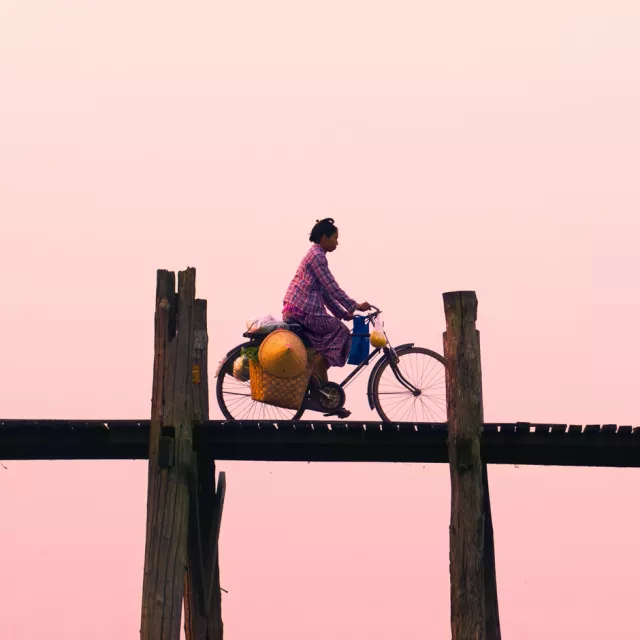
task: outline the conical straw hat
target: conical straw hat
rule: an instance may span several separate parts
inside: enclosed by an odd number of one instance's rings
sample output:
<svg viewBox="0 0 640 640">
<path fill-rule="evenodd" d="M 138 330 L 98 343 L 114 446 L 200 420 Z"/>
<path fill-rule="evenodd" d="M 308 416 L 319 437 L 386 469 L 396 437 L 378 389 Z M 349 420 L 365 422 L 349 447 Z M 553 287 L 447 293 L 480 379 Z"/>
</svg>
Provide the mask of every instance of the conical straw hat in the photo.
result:
<svg viewBox="0 0 640 640">
<path fill-rule="evenodd" d="M 297 335 L 287 330 L 281 329 L 273 332 L 266 337 L 259 348 L 258 357 L 260 364 L 267 373 L 280 378 L 292 378 L 302 373 L 307 365 L 307 352 L 303 342 Z"/>
</svg>

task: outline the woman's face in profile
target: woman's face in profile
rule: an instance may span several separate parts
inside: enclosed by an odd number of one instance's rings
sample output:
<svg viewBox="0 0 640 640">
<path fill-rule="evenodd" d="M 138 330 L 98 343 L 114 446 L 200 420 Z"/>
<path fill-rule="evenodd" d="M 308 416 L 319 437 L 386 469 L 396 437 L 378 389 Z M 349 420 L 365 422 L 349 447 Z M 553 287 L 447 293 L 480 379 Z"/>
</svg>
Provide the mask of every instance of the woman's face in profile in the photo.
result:
<svg viewBox="0 0 640 640">
<path fill-rule="evenodd" d="M 338 246 L 338 230 L 331 236 L 323 236 L 320 245 L 326 252 L 333 252 Z"/>
</svg>

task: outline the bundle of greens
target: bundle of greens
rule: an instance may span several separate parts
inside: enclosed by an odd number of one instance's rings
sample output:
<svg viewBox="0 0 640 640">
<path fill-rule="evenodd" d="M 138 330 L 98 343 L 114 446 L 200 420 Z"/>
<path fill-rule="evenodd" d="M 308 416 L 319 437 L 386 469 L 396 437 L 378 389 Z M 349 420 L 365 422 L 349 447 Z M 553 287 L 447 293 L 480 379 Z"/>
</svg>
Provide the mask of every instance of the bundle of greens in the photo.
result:
<svg viewBox="0 0 640 640">
<path fill-rule="evenodd" d="M 241 351 L 241 356 L 245 358 L 248 361 L 252 360 L 254 361 L 258 361 L 258 347 L 243 347 Z"/>
</svg>

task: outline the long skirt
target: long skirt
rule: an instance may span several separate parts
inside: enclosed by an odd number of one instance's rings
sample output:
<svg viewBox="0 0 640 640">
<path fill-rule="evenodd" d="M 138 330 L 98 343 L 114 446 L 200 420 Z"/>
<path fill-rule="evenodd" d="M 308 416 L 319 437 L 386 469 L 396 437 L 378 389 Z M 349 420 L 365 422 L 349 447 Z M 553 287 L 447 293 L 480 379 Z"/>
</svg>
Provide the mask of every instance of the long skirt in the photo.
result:
<svg viewBox="0 0 640 640">
<path fill-rule="evenodd" d="M 341 367 L 346 364 L 351 349 L 351 335 L 347 326 L 339 319 L 329 315 L 296 317 L 286 314 L 284 320 L 294 320 L 302 326 L 311 348 L 324 355 L 329 366 Z"/>
</svg>

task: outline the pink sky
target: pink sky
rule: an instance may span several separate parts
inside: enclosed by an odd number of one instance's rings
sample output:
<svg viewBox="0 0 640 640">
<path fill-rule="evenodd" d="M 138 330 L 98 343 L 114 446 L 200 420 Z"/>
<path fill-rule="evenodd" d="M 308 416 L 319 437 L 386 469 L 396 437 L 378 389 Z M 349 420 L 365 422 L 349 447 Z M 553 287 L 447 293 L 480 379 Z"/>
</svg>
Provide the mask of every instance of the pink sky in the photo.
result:
<svg viewBox="0 0 640 640">
<path fill-rule="evenodd" d="M 246 317 L 261 311 L 277 312 L 289 278 L 308 245 L 306 236 L 316 217 L 335 216 L 341 232 L 341 249 L 330 257 L 333 272 L 350 295 L 382 306 L 390 338 L 442 350 L 442 291 L 468 289 L 478 292 L 486 420 L 640 424 L 637 406 L 640 353 L 638 274 L 640 138 L 640 6 L 635 0 L 438 2 L 360 0 L 193 2 L 18 0 L 0 5 L 0 193 L 3 338 L 0 342 L 0 418 L 144 418 L 150 411 L 155 270 L 196 266 L 198 296 L 208 299 L 211 362 L 239 342 Z M 444 639 L 450 637 L 448 556 L 449 478 L 446 465 L 220 463 L 229 480 L 220 547 L 226 640 Z M 138 637 L 144 544 L 147 462 L 8 462 L 0 470 L 0 637 L 9 640 L 133 640 Z M 526 468 L 490 467 L 502 634 L 510 640 L 636 638 L 640 472 L 634 470 Z M 371 418 L 360 383 L 347 402 L 357 418 Z"/>
</svg>

